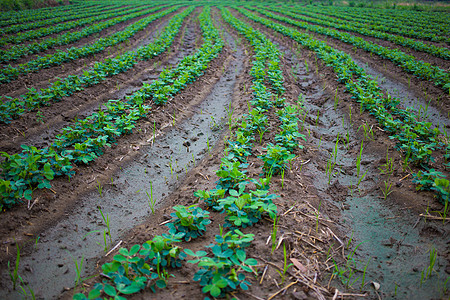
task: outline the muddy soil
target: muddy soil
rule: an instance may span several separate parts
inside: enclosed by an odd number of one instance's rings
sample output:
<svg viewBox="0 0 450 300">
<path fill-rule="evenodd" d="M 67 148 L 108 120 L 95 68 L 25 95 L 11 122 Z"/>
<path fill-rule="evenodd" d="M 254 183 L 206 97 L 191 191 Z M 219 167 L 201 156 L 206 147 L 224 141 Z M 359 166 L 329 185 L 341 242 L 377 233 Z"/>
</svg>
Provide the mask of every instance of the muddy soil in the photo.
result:
<svg viewBox="0 0 450 300">
<path fill-rule="evenodd" d="M 257 274 L 247 277 L 252 284 L 248 290 L 234 293 L 238 299 L 315 299 L 361 298 L 432 299 L 448 298 L 448 277 L 450 272 L 449 223 L 419 217 L 421 213 L 443 209 L 430 193 L 417 193 L 411 181 L 411 171 L 402 169 L 400 155 L 394 150 L 394 143 L 366 112 L 360 112 L 359 107 L 336 81 L 332 69 L 315 60 L 313 54 L 289 39 L 249 20 L 232 10 L 233 14 L 266 34 L 283 51 L 282 66 L 287 104 L 303 103 L 299 126 L 306 139 L 285 176 L 272 177 L 270 192 L 281 196 L 273 201 L 278 207 L 278 232 L 274 250 L 271 243 L 272 221 L 265 219 L 242 232 L 255 234 L 255 239 L 248 251 L 248 256 L 258 259 Z M 26 203 L 6 212 L 0 220 L 0 266 L 7 271 L 7 262 L 14 262 L 17 243 L 22 253 L 19 273 L 41 299 L 72 299 L 74 291 L 75 263 L 83 262 L 83 278 L 94 276 L 81 285 L 88 289 L 101 280 L 99 266 L 117 253 L 116 246 L 129 248 L 168 231 L 165 225 L 174 204 L 189 205 L 197 203 L 194 191 L 214 188 L 224 148 L 232 133 L 226 122 L 235 122 L 248 112 L 248 103 L 252 98 L 250 71 L 253 51 L 245 39 L 221 19 L 218 9 L 213 8 L 213 18 L 216 26 L 221 29 L 226 46 L 201 77 L 162 107 L 154 107 L 151 114 L 139 123 L 132 134 L 122 138 L 90 166 L 80 166 L 71 181 L 61 178 L 52 181 L 52 190 L 36 191 L 37 200 L 29 210 Z M 100 103 L 110 98 L 121 98 L 156 78 L 164 67 L 175 65 L 186 55 L 192 54 L 202 41 L 196 17 L 201 10 L 197 9 L 186 21 L 170 51 L 156 59 L 140 63 L 131 71 L 107 80 L 104 87 L 95 87 L 64 100 L 64 105 L 47 108 L 51 126 L 47 130 L 32 120 L 32 114 L 10 128 L 0 149 L 17 150 L 21 142 L 46 144 L 62 126 L 75 116 L 89 114 Z M 375 67 L 379 62 L 363 53 L 352 54 L 371 76 L 375 76 L 383 89 L 402 98 L 403 103 L 423 110 L 422 117 L 441 127 L 449 125 L 445 112 L 450 104 L 447 98 L 435 105 L 436 91 L 425 99 L 423 89 L 400 78 L 401 74 Z M 181 269 L 172 270 L 167 289 L 158 289 L 157 295 L 145 290 L 131 299 L 180 298 L 203 299 L 200 285 L 192 279 L 197 268 L 185 263 Z M 269 128 L 260 143 L 255 143 L 248 171 L 249 176 L 258 178 L 263 162 L 255 156 L 262 154 L 267 143 L 273 140 L 281 122 L 273 111 L 269 116 Z M 211 243 L 224 221 L 224 215 L 211 212 L 212 221 L 203 237 L 179 246 L 197 251 Z M 14 292 L 7 272 L 3 272 L 0 281 L 0 298 L 14 299 L 20 296 Z M 437 250 L 437 260 L 430 278 L 421 278 L 422 271 L 427 269 L 432 248 Z M 134 47 L 151 41 L 165 21 L 161 20 L 144 38 L 133 40 Z M 378 170 L 386 163 L 386 151 L 394 161 L 394 172 L 389 178 Z M 279 276 L 284 264 L 283 247 L 287 250 L 287 263 L 296 262 L 289 269 L 284 280 Z M 110 220 L 111 240 L 104 234 L 107 227 L 101 213 Z M 388 196 L 383 196 L 384 183 L 393 184 Z M 74 108 L 59 117 L 57 112 L 71 104 Z M 361 151 L 361 170 L 356 169 L 356 160 Z M 373 134 L 364 135 L 362 125 L 372 129 Z M 18 130 L 26 130 L 26 137 L 22 138 Z M 335 162 L 330 172 L 326 165 Z"/>
<path fill-rule="evenodd" d="M 303 168 L 305 176 L 315 179 L 314 186 L 322 200 L 339 209 L 339 216 L 327 214 L 331 219 L 341 224 L 340 231 L 347 234 L 346 257 L 355 250 L 353 257 L 361 271 L 367 264 L 366 287 L 369 281 L 380 283 L 382 287 L 378 293 L 388 298 L 409 299 L 439 298 L 443 296 L 449 269 L 449 248 L 448 243 L 450 228 L 448 223 L 430 222 L 418 216 L 428 208 L 432 210 L 438 210 L 442 208 L 430 195 L 416 194 L 409 178 L 411 174 L 397 167 L 393 177 L 382 176 L 379 169 L 385 162 L 386 152 L 397 161 L 396 165 L 400 166 L 400 157 L 393 149 L 394 145 L 387 135 L 379 130 L 374 130 L 374 135 L 365 137 L 360 126 L 364 125 L 377 128 L 372 118 L 366 113 L 361 114 L 358 107 L 348 95 L 344 94 L 326 67 L 320 64 L 316 65 L 307 50 L 298 48 L 294 43 L 270 30 L 250 21 L 254 28 L 259 28 L 280 43 L 280 49 L 286 49 L 287 68 L 284 73 L 300 79 L 300 93 L 304 94 L 305 112 L 304 116 L 307 138 L 314 152 L 314 156 Z M 425 107 L 428 103 L 417 96 L 413 90 L 402 84 L 391 80 L 365 65 L 361 65 L 373 78 L 378 77 L 381 88 L 402 99 L 405 106 Z M 421 272 L 427 267 L 431 249 L 439 249 L 440 254 L 436 269 L 436 279 L 421 281 Z M 423 118 L 443 128 L 449 125 L 449 119 L 438 110 L 430 106 Z M 336 165 L 331 174 L 326 169 L 326 165 L 335 150 L 337 137 L 340 137 L 336 159 Z M 356 275 L 351 278 L 345 277 L 342 281 L 349 279 L 352 288 L 359 289 L 362 284 L 360 275 Z M 363 143 L 360 175 L 356 169 L 356 158 L 361 149 Z M 385 182 L 393 187 L 389 196 L 384 199 L 383 190 Z M 340 100 L 337 110 L 334 102 L 336 89 Z M 317 74 L 308 74 L 304 61 Z M 346 262 L 337 267 L 345 270 Z M 244 16 L 235 13 L 239 18 Z"/>
<path fill-rule="evenodd" d="M 424 80 L 422 80 L 411 74 L 406 72 L 401 68 L 389 60 L 384 59 L 376 55 L 372 55 L 368 52 L 362 49 L 356 48 L 351 45 L 326 36 L 314 33 L 308 31 L 307 33 L 313 36 L 317 39 L 325 42 L 332 47 L 345 52 L 362 62 L 367 64 L 372 68 L 390 78 L 394 81 L 402 83 L 404 85 L 408 86 L 408 89 L 414 91 L 417 95 L 424 99 L 431 100 L 431 105 L 436 107 L 442 114 L 446 115 L 450 110 L 450 95 L 444 93 L 442 89 L 436 86 L 431 82 Z M 277 20 L 272 21 L 295 29 L 301 32 L 305 32 L 305 31 L 297 27 L 282 22 Z M 436 65 L 440 66 L 438 61 Z"/>
<path fill-rule="evenodd" d="M 37 112 L 29 112 L 22 115 L 20 119 L 14 120 L 9 124 L 0 124 L 1 134 L 4 138 L 0 143 L 0 147 L 10 152 L 20 151 L 20 144 L 28 144 L 45 147 L 49 145 L 55 135 L 75 118 L 81 118 L 89 115 L 94 111 L 98 110 L 99 105 L 111 99 L 119 99 L 142 87 L 142 83 L 157 78 L 162 69 L 176 63 L 185 55 L 193 51 L 201 43 L 201 39 L 196 38 L 200 30 L 195 21 L 195 12 L 188 19 L 170 48 L 159 56 L 147 61 L 140 61 L 131 69 L 123 73 L 108 78 L 100 84 L 89 87 L 68 97 L 64 97 L 61 101 L 40 109 L 40 118 L 37 117 Z M 169 20 L 166 20 L 144 39 L 133 49 L 150 44 L 158 34 L 158 31 L 162 30 Z"/>
</svg>

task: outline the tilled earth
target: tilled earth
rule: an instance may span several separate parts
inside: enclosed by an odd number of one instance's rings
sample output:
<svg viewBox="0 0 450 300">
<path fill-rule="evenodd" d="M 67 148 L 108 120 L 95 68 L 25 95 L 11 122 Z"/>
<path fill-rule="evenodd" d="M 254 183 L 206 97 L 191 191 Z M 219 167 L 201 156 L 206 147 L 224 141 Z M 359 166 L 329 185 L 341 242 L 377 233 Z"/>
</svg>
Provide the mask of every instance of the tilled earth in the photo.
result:
<svg viewBox="0 0 450 300">
<path fill-rule="evenodd" d="M 287 172 L 272 179 L 270 192 L 281 196 L 273 201 L 278 207 L 276 251 L 272 252 L 272 220 L 266 219 L 242 232 L 255 234 L 255 239 L 246 254 L 258 260 L 257 273 L 248 276 L 251 289 L 233 294 L 237 299 L 285 299 L 394 298 L 444 298 L 449 296 L 442 292 L 449 274 L 449 222 L 426 219 L 419 214 L 443 209 L 430 193 L 416 193 L 410 172 L 402 169 L 400 155 L 394 149 L 395 144 L 368 113 L 360 111 L 359 106 L 336 80 L 331 68 L 314 59 L 315 55 L 289 39 L 245 18 L 233 9 L 233 14 L 266 34 L 284 54 L 282 65 L 287 104 L 296 104 L 299 99 L 304 99 L 305 109 L 299 126 L 306 138 Z M 122 137 L 98 159 L 88 166 L 79 166 L 72 180 L 61 178 L 52 181 L 52 189 L 34 192 L 34 203 L 25 203 L 3 213 L 0 222 L 0 262 L 3 270 L 7 270 L 7 261 L 14 263 L 17 243 L 21 248 L 22 261 L 19 272 L 29 286 L 47 280 L 53 280 L 51 291 L 46 286 L 36 287 L 37 297 L 70 299 L 75 292 L 66 278 L 75 278 L 75 265 L 70 255 L 77 250 L 76 260 L 84 258 L 83 253 L 90 253 L 83 276 L 99 275 L 101 263 L 108 262 L 118 249 L 105 256 L 101 244 L 85 242 L 90 232 L 103 229 L 104 225 L 99 217 L 98 206 L 110 214 L 111 222 L 134 214 L 139 215 L 113 231 L 111 248 L 117 246 L 131 248 L 167 231 L 166 223 L 174 205 L 191 205 L 197 203 L 194 191 L 214 188 L 225 144 L 232 134 L 226 122 L 228 111 L 233 111 L 232 118 L 236 121 L 248 112 L 248 103 L 252 98 L 250 71 L 253 51 L 249 44 L 221 18 L 218 9 L 212 9 L 215 26 L 221 28 L 226 44 L 222 52 L 210 65 L 203 75 L 162 107 L 155 106 L 150 114 L 138 123 L 132 134 Z M 202 43 L 197 10 L 186 19 L 170 50 L 151 60 L 139 63 L 132 69 L 42 109 L 43 122 L 38 121 L 33 111 L 7 125 L 0 125 L 1 138 L 0 149 L 9 153 L 18 152 L 22 143 L 45 147 L 61 129 L 77 117 L 87 116 L 109 99 L 120 99 L 157 77 L 163 68 L 176 65 L 184 56 L 192 54 Z M 0 87 L 1 94 L 16 96 L 24 93 L 29 86 L 44 88 L 53 77 L 80 73 L 95 62 L 150 42 L 173 14 L 152 23 L 147 30 L 138 33 L 125 45 L 119 45 L 101 54 L 45 70 Z M 390 62 L 374 57 L 343 43 L 328 39 L 330 44 L 369 65 L 382 76 L 403 84 L 404 92 L 414 92 L 417 97 L 431 100 L 430 105 L 445 116 L 450 109 L 449 98 L 431 84 L 411 77 L 409 84 L 405 74 Z M 200 285 L 193 280 L 195 266 L 186 264 L 172 272 L 168 288 L 140 293 L 132 298 L 203 299 Z M 213 212 L 205 236 L 179 246 L 197 251 L 212 243 L 224 219 L 223 215 Z M 427 280 L 420 287 L 420 274 L 427 266 L 431 244 L 436 248 L 439 256 L 435 280 Z M 385 200 L 381 192 L 387 177 L 378 171 L 386 162 L 386 151 L 394 160 L 395 170 L 389 182 L 393 183 L 392 193 Z M 167 186 L 159 196 L 156 211 L 152 215 L 142 191 L 150 189 L 145 181 Z M 274 113 L 269 119 L 270 127 L 260 143 L 255 142 L 254 153 L 262 154 L 266 144 L 274 139 L 280 121 Z M 179 166 L 174 174 L 164 175 L 178 148 L 194 158 L 192 163 Z M 337 173 L 330 177 L 324 169 L 340 135 Z M 52 264 L 52 259 L 61 271 L 61 278 L 39 273 L 33 264 Z M 197 133 L 189 121 L 209 112 L 208 104 L 222 110 L 222 118 L 207 117 L 197 122 Z M 3 272 L 0 286 L 4 297 L 15 298 L 7 272 Z M 262 161 L 256 157 L 249 158 L 248 176 L 259 177 Z M 355 162 L 363 141 L 362 170 L 366 175 L 359 186 Z M 344 269 L 352 262 L 355 275 L 340 278 L 335 271 Z M 160 149 L 161 156 L 152 156 L 156 148 L 174 135 L 174 145 Z M 132 171 L 138 171 L 143 180 L 137 184 L 126 180 Z M 102 276 L 95 276 L 82 284 L 87 288 L 100 281 Z M 39 261 L 38 251 L 52 253 L 46 262 Z M 195 143 L 206 134 L 211 134 L 208 145 Z M 372 128 L 373 135 L 365 139 L 362 125 Z M 120 209 L 108 209 L 109 198 L 124 202 L 114 202 Z M 65 237 L 80 234 L 84 239 L 68 242 Z M 284 279 L 280 276 L 284 263 L 291 264 Z M 77 214 L 88 214 L 89 218 L 76 219 Z M 122 24 L 107 30 L 118 30 L 126 25 Z M 99 38 L 93 35 L 86 42 Z M 64 258 L 66 263 L 55 262 Z"/>
</svg>

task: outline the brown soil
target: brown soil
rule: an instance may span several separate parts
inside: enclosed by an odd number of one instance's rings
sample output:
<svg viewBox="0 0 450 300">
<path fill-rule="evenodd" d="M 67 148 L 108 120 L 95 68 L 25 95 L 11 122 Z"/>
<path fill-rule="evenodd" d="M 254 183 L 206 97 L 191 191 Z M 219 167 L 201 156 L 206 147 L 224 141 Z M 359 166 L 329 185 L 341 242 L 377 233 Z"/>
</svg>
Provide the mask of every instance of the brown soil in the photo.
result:
<svg viewBox="0 0 450 300">
<path fill-rule="evenodd" d="M 277 176 L 272 179 L 270 192 L 281 196 L 273 201 L 278 206 L 278 221 L 277 248 L 273 254 L 270 237 L 274 225 L 268 218 L 242 231 L 256 236 L 246 255 L 258 259 L 257 275 L 247 277 L 252 284 L 248 292 L 238 291 L 233 295 L 239 299 L 266 299 L 273 295 L 277 299 L 335 299 L 345 291 L 349 298 L 364 297 L 374 299 L 393 296 L 385 291 L 376 292 L 367 281 L 361 293 L 358 287 L 346 287 L 332 276 L 333 260 L 340 266 L 346 262 L 345 258 L 362 240 L 352 241 L 352 226 L 347 215 L 354 205 L 349 200 L 349 185 L 339 173 L 326 188 L 321 183 L 325 177 L 325 166 L 340 129 L 340 122 L 351 125 L 351 137 L 347 145 L 339 144 L 339 149 L 351 158 L 358 155 L 363 134 L 359 127 L 365 123 L 374 130 L 374 136 L 364 143 L 365 155 L 362 164 L 368 175 L 357 195 L 380 195 L 380 188 L 386 177 L 379 175 L 378 168 L 385 164 L 386 148 L 395 162 L 395 171 L 390 179 L 395 184 L 392 195 L 386 199 L 384 206 L 416 219 L 429 206 L 430 211 L 443 209 L 428 193 L 416 193 L 409 172 L 402 171 L 400 155 L 394 150 L 394 142 L 380 129 L 368 113 L 359 111 L 359 106 L 336 80 L 331 68 L 314 59 L 315 55 L 291 40 L 232 11 L 238 17 L 266 34 L 283 51 L 282 66 L 287 103 L 295 104 L 300 95 L 304 95 L 309 111 L 305 116 L 303 149 L 299 149 L 290 169 L 283 178 Z M 5 212 L 0 220 L 0 264 L 5 270 L 7 262 L 15 258 L 15 243 L 19 243 L 25 256 L 32 255 L 34 242 L 40 234 L 73 212 L 83 196 L 95 191 L 98 184 L 107 186 L 112 178 L 120 177 L 124 168 L 145 155 L 140 147 L 146 144 L 155 121 L 163 137 L 173 125 L 181 131 L 180 124 L 194 115 L 196 106 L 202 103 L 235 60 L 243 60 L 243 71 L 237 76 L 232 95 L 233 118 L 238 118 L 248 112 L 247 102 L 252 99 L 252 78 L 249 74 L 253 51 L 244 38 L 222 20 L 218 11 L 213 8 L 214 23 L 231 37 L 221 54 L 213 61 L 202 76 L 162 107 L 155 107 L 149 116 L 138 123 L 132 134 L 122 137 L 98 159 L 89 166 L 79 166 L 70 182 L 65 177 L 52 181 L 52 190 L 37 191 L 33 194 L 38 200 L 30 210 L 25 203 Z M 63 125 L 67 125 L 73 117 L 87 115 L 107 99 L 123 97 L 128 91 L 157 76 L 163 66 L 169 66 L 198 47 L 202 40 L 191 41 L 201 33 L 196 18 L 197 11 L 185 21 L 181 32 L 189 32 L 184 36 L 178 36 L 169 52 L 147 62 L 140 62 L 132 70 L 109 79 L 100 86 L 94 86 L 42 110 L 46 124 L 42 125 L 36 122 L 34 113 L 25 114 L 21 119 L 0 127 L 3 140 L 0 144 L 1 151 L 16 152 L 22 143 L 38 143 L 44 147 Z M 219 167 L 225 144 L 232 134 L 223 129 L 220 141 L 214 146 L 211 155 L 207 155 L 191 169 L 173 192 L 166 196 L 154 215 L 149 215 L 146 221 L 122 235 L 123 247 L 129 248 L 134 244 L 140 244 L 168 230 L 161 224 L 167 221 L 174 205 L 192 205 L 197 199 L 192 195 L 197 189 L 214 189 L 217 178 L 215 172 Z M 169 289 L 157 289 L 157 294 L 145 291 L 131 298 L 138 299 L 166 298 L 171 299 L 190 298 L 203 299 L 200 285 L 192 279 L 197 267 L 185 263 L 180 269 L 170 270 L 176 277 L 169 279 Z M 350 46 L 333 41 L 332 45 L 353 55 L 395 80 L 406 83 L 403 72 L 389 62 L 372 57 L 359 50 L 355 54 Z M 211 223 L 205 236 L 180 246 L 194 251 L 201 250 L 213 241 L 224 221 L 224 215 L 211 212 Z M 411 77 L 411 89 L 422 95 L 424 87 L 430 99 L 442 98 L 438 107 L 443 111 L 450 111 L 450 98 L 430 84 Z M 448 227 L 431 220 L 424 221 L 420 217 L 414 226 L 419 229 L 421 238 L 433 237 L 448 240 Z M 280 122 L 273 112 L 269 117 L 270 128 L 264 136 L 262 144 L 255 142 L 253 152 L 257 155 L 264 153 L 264 145 L 273 140 Z M 136 35 L 127 49 L 131 49 L 165 22 L 167 17 L 147 30 Z M 262 161 L 255 156 L 250 156 L 248 174 L 257 179 L 261 171 Z M 294 262 L 283 282 L 278 272 L 284 267 L 283 244 L 286 248 L 288 263 Z M 77 61 L 56 72 L 67 75 L 80 70 L 84 62 Z M 50 70 L 43 70 L 27 82 L 43 86 Z M 340 171 L 346 176 L 356 176 L 355 167 L 346 164 L 343 156 Z M 449 248 L 439 245 L 439 254 L 447 264 L 450 259 Z M 98 258 L 97 266 L 109 261 L 117 250 L 108 256 Z M 68 299 L 72 297 L 74 290 L 68 288 L 59 298 Z M 87 288 L 102 279 L 99 275 L 85 282 Z M 379 270 L 370 270 L 372 278 L 382 278 L 384 273 Z M 341 99 L 336 110 L 329 107 L 335 96 Z M 239 39 L 243 42 L 235 46 L 245 55 L 239 56 L 232 46 Z M 409 253 L 402 255 L 414 263 L 418 261 Z M 10 283 L 5 280 L 0 285 L 5 289 Z M 12 91 L 15 83 L 11 83 L 5 90 Z M 390 242 L 400 247 L 403 241 Z M 373 264 L 381 264 L 382 255 Z M 381 67 L 385 62 L 389 72 Z M 95 61 L 89 58 L 87 66 Z M 321 118 L 314 118 L 318 111 Z M 309 70 L 303 63 L 308 62 Z"/>
</svg>

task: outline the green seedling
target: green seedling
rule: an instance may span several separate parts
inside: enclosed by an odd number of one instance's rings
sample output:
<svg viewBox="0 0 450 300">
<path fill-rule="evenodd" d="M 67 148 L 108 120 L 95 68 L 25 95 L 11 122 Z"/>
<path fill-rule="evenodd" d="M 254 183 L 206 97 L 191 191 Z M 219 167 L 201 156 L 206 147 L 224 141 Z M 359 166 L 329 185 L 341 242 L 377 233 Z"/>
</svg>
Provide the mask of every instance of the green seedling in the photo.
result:
<svg viewBox="0 0 450 300">
<path fill-rule="evenodd" d="M 283 284 L 286 278 L 286 274 L 289 268 L 293 265 L 292 263 L 290 264 L 287 263 L 287 256 L 286 245 L 287 244 L 283 243 L 283 258 L 284 256 L 283 271 L 275 270 L 279 273 L 282 280 L 281 284 Z"/>
<path fill-rule="evenodd" d="M 18 280 L 21 279 L 20 275 L 18 273 L 19 266 L 20 260 L 20 249 L 17 242 L 16 241 L 16 245 L 17 251 L 15 265 L 14 269 L 11 272 L 10 263 L 8 260 L 8 270 L 10 278 L 13 284 L 13 288 L 15 291 L 17 284 Z"/>
<path fill-rule="evenodd" d="M 150 195 L 146 190 L 146 192 L 148 199 L 148 204 L 152 212 L 152 214 L 155 214 L 155 209 L 156 199 L 154 199 L 153 194 L 152 182 L 150 180 L 150 190 L 151 188 Z"/>
<path fill-rule="evenodd" d="M 430 277 L 431 277 L 434 270 L 434 268 L 438 255 L 436 250 L 433 246 L 430 250 L 429 261 L 429 265 L 421 272 L 421 276 L 420 285 L 422 285 L 422 283 Z"/>
<path fill-rule="evenodd" d="M 384 181 L 384 188 L 381 188 L 384 198 L 385 201 L 389 195 L 394 191 L 391 190 L 392 186 L 392 183 L 389 184 L 388 181 Z"/>
<path fill-rule="evenodd" d="M 20 276 L 19 278 L 21 283 L 18 287 L 22 290 L 20 292 L 23 298 L 21 299 L 30 299 L 35 300 L 36 298 L 34 291 L 29 285 L 28 286 Z"/>
<path fill-rule="evenodd" d="M 307 60 L 305 58 L 305 63 L 304 63 L 306 71 L 307 74 L 309 72 L 309 68 Z"/>
<path fill-rule="evenodd" d="M 320 110 L 317 111 L 317 116 L 315 124 L 317 127 L 319 120 L 320 114 Z"/>
<path fill-rule="evenodd" d="M 373 127 L 368 128 L 370 127 L 369 126 L 366 122 L 359 127 L 357 133 L 361 128 L 363 129 L 364 139 L 368 139 L 370 133 L 370 139 L 374 140 L 373 139 Z"/>
<path fill-rule="evenodd" d="M 394 160 L 393 158 L 389 158 L 389 149 L 388 147 L 386 154 L 386 163 L 382 165 L 379 168 L 381 174 L 388 175 L 388 179 L 391 177 L 394 171 Z"/>
<path fill-rule="evenodd" d="M 353 240 L 354 231 L 352 231 L 352 233 L 347 243 L 347 250 L 348 250 Z"/>
<path fill-rule="evenodd" d="M 105 215 L 102 211 L 100 207 L 98 208 L 101 214 L 102 218 L 102 219 L 104 223 L 108 230 L 104 231 L 104 239 L 106 240 L 106 235 L 110 236 L 109 237 L 110 242 L 112 245 L 112 238 L 110 226 L 110 219 L 108 214 Z M 105 243 L 105 249 L 106 247 L 106 242 Z"/>
<path fill-rule="evenodd" d="M 209 138 L 208 136 L 206 143 L 207 141 L 207 149 L 210 156 L 212 155 L 211 152 L 210 144 L 209 139 Z"/>
<path fill-rule="evenodd" d="M 283 169 L 281 175 L 281 184 L 283 190 L 284 187 L 284 183 L 285 169 Z"/>
<path fill-rule="evenodd" d="M 369 259 L 365 266 L 363 270 L 363 274 L 361 284 L 361 290 L 363 289 L 365 284 L 365 280 L 367 268 L 371 259 L 370 257 Z M 395 287 L 396 290 L 397 286 L 397 284 Z"/>
<path fill-rule="evenodd" d="M 356 164 L 357 168 L 358 186 L 365 177 L 368 171 L 368 169 L 360 178 L 361 168 L 361 163 L 362 157 L 363 145 L 364 139 L 361 144 L 360 151 L 357 157 L 357 161 Z"/>
<path fill-rule="evenodd" d="M 79 284 L 82 283 L 83 280 L 81 276 L 82 276 L 84 260 L 84 254 L 81 258 L 80 262 L 76 259 L 68 252 L 72 259 L 75 264 L 75 270 L 76 274 L 75 283 L 75 290 Z"/>
<path fill-rule="evenodd" d="M 98 183 L 97 187 L 96 187 L 100 196 L 101 197 L 102 197 L 102 193 L 103 187 L 99 181 L 97 179 L 97 185 Z"/>
<path fill-rule="evenodd" d="M 276 248 L 277 244 L 277 230 L 278 228 L 276 222 L 277 224 L 277 217 L 275 216 L 273 220 L 273 226 L 271 235 L 272 247 L 271 253 L 273 254 Z"/>
</svg>

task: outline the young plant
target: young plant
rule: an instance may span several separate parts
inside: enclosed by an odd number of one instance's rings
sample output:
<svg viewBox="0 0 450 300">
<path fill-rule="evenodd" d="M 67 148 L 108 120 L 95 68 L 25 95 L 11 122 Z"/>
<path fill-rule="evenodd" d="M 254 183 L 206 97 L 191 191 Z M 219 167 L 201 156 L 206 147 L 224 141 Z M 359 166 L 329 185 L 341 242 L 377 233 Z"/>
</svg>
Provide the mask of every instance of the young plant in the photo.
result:
<svg viewBox="0 0 450 300">
<path fill-rule="evenodd" d="M 98 208 L 101 214 L 102 218 L 102 219 L 104 223 L 107 228 L 108 229 L 104 231 L 104 237 L 105 239 L 107 234 L 109 237 L 110 242 L 112 245 L 112 238 L 110 226 L 110 219 L 108 214 L 105 215 L 102 211 L 100 207 Z"/>
<path fill-rule="evenodd" d="M 273 226 L 271 236 L 272 246 L 271 253 L 273 254 L 276 248 L 277 244 L 277 230 L 278 228 L 276 223 L 277 221 L 277 217 L 275 216 L 273 220 Z"/>
<path fill-rule="evenodd" d="M 101 197 L 102 197 L 102 193 L 103 187 L 99 181 L 97 179 L 97 185 L 98 183 L 97 188 L 98 192 L 100 196 Z"/>
<path fill-rule="evenodd" d="M 253 235 L 244 235 L 238 229 L 235 233 L 229 232 L 226 234 L 216 235 L 215 243 L 208 246 L 212 252 L 213 257 L 208 257 L 206 251 L 197 251 L 196 253 L 186 248 L 185 253 L 196 258 L 188 261 L 188 263 L 197 264 L 200 268 L 194 276 L 194 281 L 199 281 L 202 287 L 202 292 L 210 295 L 215 298 L 225 297 L 226 293 L 232 292 L 237 289 L 247 290 L 250 283 L 246 280 L 246 276 L 244 272 L 249 272 L 254 273 L 251 267 L 257 265 L 256 259 L 247 257 L 245 249 L 253 239 Z"/>
<path fill-rule="evenodd" d="M 17 251 L 15 265 L 14 269 L 11 271 L 10 267 L 10 263 L 8 260 L 8 270 L 10 278 L 13 284 L 13 288 L 15 291 L 17 284 L 18 280 L 22 278 L 20 276 L 18 273 L 19 266 L 20 260 L 20 249 L 17 242 L 16 241 L 16 245 Z"/>
<path fill-rule="evenodd" d="M 389 184 L 388 181 L 384 181 L 384 188 L 381 188 L 382 194 L 383 192 L 384 200 L 386 200 L 389 195 L 394 191 L 391 190 L 392 186 L 392 183 Z"/>
<path fill-rule="evenodd" d="M 155 214 L 155 210 L 156 198 L 153 197 L 153 190 L 152 183 L 150 180 L 150 196 L 149 194 L 146 190 L 146 192 L 148 199 L 148 204 L 152 212 L 152 214 Z"/>
<path fill-rule="evenodd" d="M 285 147 L 268 143 L 266 149 L 266 154 L 259 157 L 264 161 L 263 169 L 265 170 L 266 174 L 270 173 L 274 175 L 279 174 L 287 167 L 286 165 L 292 160 L 294 159 L 295 155 L 290 153 Z"/>
<path fill-rule="evenodd" d="M 192 205 L 188 207 L 179 205 L 172 207 L 176 212 L 171 214 L 172 218 L 171 222 L 165 225 L 169 228 L 169 234 L 174 234 L 183 233 L 186 241 L 202 236 L 206 230 L 205 226 L 211 223 L 209 219 L 209 212 L 201 209 L 201 208 L 195 205 Z"/>
<path fill-rule="evenodd" d="M 361 169 L 361 165 L 362 155 L 364 139 L 361 143 L 360 151 L 357 157 L 357 161 L 356 164 L 357 168 L 358 186 L 365 177 L 368 171 L 368 170 L 361 176 L 360 177 Z"/>
<path fill-rule="evenodd" d="M 283 243 L 283 256 L 284 258 L 283 269 L 282 271 L 276 270 L 280 275 L 280 276 L 282 279 L 281 284 L 283 284 L 286 278 L 286 274 L 288 270 L 293 264 L 293 263 L 288 264 L 287 261 L 287 256 L 286 245 L 287 244 Z"/>
</svg>

